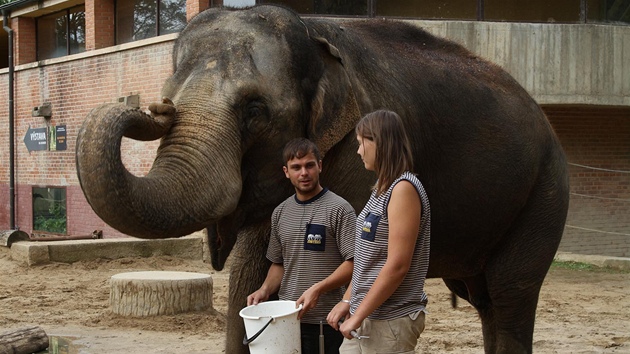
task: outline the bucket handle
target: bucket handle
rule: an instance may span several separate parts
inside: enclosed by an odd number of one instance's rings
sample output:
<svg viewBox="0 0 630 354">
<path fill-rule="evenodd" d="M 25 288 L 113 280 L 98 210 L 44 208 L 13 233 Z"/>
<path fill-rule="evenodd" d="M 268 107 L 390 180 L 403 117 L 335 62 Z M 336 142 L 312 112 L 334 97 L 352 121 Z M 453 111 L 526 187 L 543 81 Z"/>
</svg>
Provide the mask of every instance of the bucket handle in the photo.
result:
<svg viewBox="0 0 630 354">
<path fill-rule="evenodd" d="M 243 341 L 243 345 L 247 345 L 256 339 L 268 326 L 274 319 L 272 316 L 267 323 L 255 334 L 250 338 L 248 340 L 247 335 L 246 333 L 244 336 Z"/>
</svg>

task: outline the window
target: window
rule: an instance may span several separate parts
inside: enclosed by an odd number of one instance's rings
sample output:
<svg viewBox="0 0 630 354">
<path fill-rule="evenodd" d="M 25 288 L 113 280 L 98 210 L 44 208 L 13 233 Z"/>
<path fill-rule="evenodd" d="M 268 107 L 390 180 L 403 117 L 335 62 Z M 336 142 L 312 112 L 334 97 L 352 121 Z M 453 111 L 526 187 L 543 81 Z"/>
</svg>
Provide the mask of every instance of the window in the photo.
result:
<svg viewBox="0 0 630 354">
<path fill-rule="evenodd" d="M 9 67 L 8 54 L 8 34 L 7 32 L 3 30 L 0 34 L 0 69 Z"/>
<path fill-rule="evenodd" d="M 582 23 L 586 22 L 620 24 L 630 24 L 630 0 L 533 0 L 529 1 L 513 0 L 377 0 L 223 0 L 223 4 L 230 6 L 258 3 L 276 3 L 288 7 L 301 14 L 314 15 L 361 16 L 374 17 L 399 17 L 423 19 L 454 20 L 473 20 L 519 22 L 558 23 Z"/>
<path fill-rule="evenodd" d="M 630 24 L 630 0 L 587 0 L 587 22 L 600 23 Z"/>
<path fill-rule="evenodd" d="M 85 6 L 78 6 L 66 10 L 38 18 L 36 22 L 37 30 L 37 56 L 38 60 L 49 59 L 82 52 L 85 51 L 85 40 L 86 36 L 85 23 Z"/>
<path fill-rule="evenodd" d="M 66 197 L 66 188 L 44 187 L 33 187 L 32 191 L 33 213 L 33 230 L 53 233 L 66 234 L 67 230 Z"/>
<path fill-rule="evenodd" d="M 116 0 L 116 43 L 120 44 L 180 31 L 186 26 L 186 0 Z"/>
<path fill-rule="evenodd" d="M 556 0 L 552 1 L 546 0 L 531 0 L 526 5 L 519 0 L 484 0 L 484 20 L 493 21 L 526 22 L 544 22 L 551 23 L 555 22 L 566 23 L 580 23 L 580 4 L 581 0 Z"/>
<path fill-rule="evenodd" d="M 437 0 L 411 1 L 404 0 L 394 0 L 390 1 L 376 1 L 376 16 L 409 17 L 432 19 L 477 19 L 477 1 L 465 0 L 449 0 L 451 1 Z"/>
<path fill-rule="evenodd" d="M 238 8 L 253 6 L 256 4 L 256 0 L 224 0 L 222 5 L 226 6 Z"/>
<path fill-rule="evenodd" d="M 336 15 L 353 16 L 368 16 L 368 1 L 364 0 L 315 0 L 311 1 L 297 0 L 259 0 L 258 3 L 271 3 L 280 4 L 290 8 L 299 13 L 304 14 Z"/>
</svg>

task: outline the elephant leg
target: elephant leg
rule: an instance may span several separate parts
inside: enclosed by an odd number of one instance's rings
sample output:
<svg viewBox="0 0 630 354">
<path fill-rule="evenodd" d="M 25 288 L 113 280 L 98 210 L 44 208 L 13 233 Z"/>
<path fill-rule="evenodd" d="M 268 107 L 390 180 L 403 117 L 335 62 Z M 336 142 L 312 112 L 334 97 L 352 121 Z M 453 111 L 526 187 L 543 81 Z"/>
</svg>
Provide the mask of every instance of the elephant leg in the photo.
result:
<svg viewBox="0 0 630 354">
<path fill-rule="evenodd" d="M 478 311 L 489 307 L 490 300 L 488 295 L 486 282 L 483 273 L 475 276 L 461 279 L 442 279 L 452 293 L 467 301 L 477 309 Z M 452 300 L 454 308 L 455 306 L 456 302 Z"/>
<path fill-rule="evenodd" d="M 482 319 L 484 342 L 486 353 L 532 353 L 533 335 L 539 294 L 545 277 L 552 262 L 557 248 L 558 233 L 562 233 L 562 226 L 557 224 L 555 228 L 532 228 L 532 221 L 525 221 L 516 224 L 506 237 L 513 242 L 505 242 L 498 252 L 489 261 L 485 270 L 485 276 L 490 303 L 487 309 L 479 311 Z M 522 218 L 529 220 L 542 220 L 534 218 Z"/>
<path fill-rule="evenodd" d="M 468 297 L 468 292 L 465 283 L 457 279 L 443 279 L 443 281 L 447 287 L 452 293 L 453 294 L 469 302 Z"/>
<path fill-rule="evenodd" d="M 227 320 L 226 353 L 243 354 L 249 353 L 249 347 L 242 344 L 245 333 L 244 323 L 239 314 L 240 310 L 247 305 L 247 296 L 259 288 L 263 282 L 269 269 L 270 263 L 265 257 L 268 243 L 270 228 L 269 223 L 246 228 L 239 233 L 235 246 L 235 251 L 232 256 L 232 263 L 230 267 L 229 294 Z"/>
<path fill-rule="evenodd" d="M 508 286 L 497 288 L 492 284 L 488 284 L 485 273 L 462 279 L 444 279 L 445 284 L 453 293 L 469 302 L 478 312 L 482 325 L 482 330 L 484 341 L 484 353 L 531 353 L 531 349 L 527 350 L 527 343 L 531 343 L 532 337 L 526 333 L 533 333 L 533 325 L 539 288 L 523 289 L 518 287 L 512 288 Z"/>
<path fill-rule="evenodd" d="M 485 286 L 478 282 L 479 288 L 487 288 L 488 306 L 478 308 L 482 323 L 485 353 L 532 353 L 534 327 L 540 290 L 558 247 L 564 230 L 568 203 L 568 180 L 556 179 L 552 166 L 544 166 L 551 171 L 542 171 L 539 182 L 533 189 L 528 201 L 512 224 L 511 228 L 506 231 L 491 257 L 487 260 L 484 273 Z"/>
<path fill-rule="evenodd" d="M 455 279 L 443 279 L 444 283 L 451 292 L 451 302 L 452 308 L 457 308 L 457 298 L 459 297 L 467 301 L 468 301 L 468 293 L 467 289 L 465 285 L 462 281 Z"/>
<path fill-rule="evenodd" d="M 448 288 L 459 296 L 467 300 L 474 306 L 478 313 L 481 321 L 485 353 L 532 353 L 532 347 L 534 324 L 539 293 L 548 265 L 542 269 L 529 263 L 537 260 L 516 260 L 508 255 L 513 254 L 504 250 L 495 258 L 488 263 L 484 273 L 476 276 L 463 279 L 445 279 Z"/>
<path fill-rule="evenodd" d="M 488 307 L 478 309 L 482 324 L 482 329 L 484 340 L 484 348 L 486 353 L 532 353 L 532 344 L 536 310 L 540 285 L 532 284 L 526 288 L 516 287 L 499 289 L 490 284 L 489 291 L 492 301 Z"/>
<path fill-rule="evenodd" d="M 491 300 L 489 296 L 488 289 L 484 274 L 479 275 L 462 279 L 442 279 L 451 292 L 456 295 L 469 302 L 478 312 L 482 325 L 485 353 L 496 353 L 496 327 Z M 454 304 L 456 302 L 452 300 Z"/>
</svg>

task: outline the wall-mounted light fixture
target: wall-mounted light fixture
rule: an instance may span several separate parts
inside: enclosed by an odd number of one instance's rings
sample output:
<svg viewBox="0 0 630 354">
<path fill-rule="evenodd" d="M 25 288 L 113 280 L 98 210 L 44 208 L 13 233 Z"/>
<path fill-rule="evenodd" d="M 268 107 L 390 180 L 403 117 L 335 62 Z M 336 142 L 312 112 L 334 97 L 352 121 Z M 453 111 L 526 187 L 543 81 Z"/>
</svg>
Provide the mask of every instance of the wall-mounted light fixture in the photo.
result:
<svg viewBox="0 0 630 354">
<path fill-rule="evenodd" d="M 43 117 L 46 119 L 50 119 L 52 115 L 52 107 L 51 103 L 45 103 L 38 107 L 34 107 L 32 111 L 32 116 L 35 117 Z"/>
</svg>

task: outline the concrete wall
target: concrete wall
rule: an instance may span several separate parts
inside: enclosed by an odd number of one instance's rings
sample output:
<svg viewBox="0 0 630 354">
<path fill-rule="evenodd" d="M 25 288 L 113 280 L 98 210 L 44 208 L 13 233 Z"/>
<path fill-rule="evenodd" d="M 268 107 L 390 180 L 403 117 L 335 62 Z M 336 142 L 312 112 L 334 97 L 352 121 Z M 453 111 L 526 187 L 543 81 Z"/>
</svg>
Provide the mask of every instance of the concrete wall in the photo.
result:
<svg viewBox="0 0 630 354">
<path fill-rule="evenodd" d="M 434 34 L 451 39 L 463 45 L 478 55 L 499 65 L 511 73 L 540 104 L 586 104 L 591 105 L 630 106 L 630 26 L 508 23 L 437 21 L 409 21 Z"/>
</svg>

